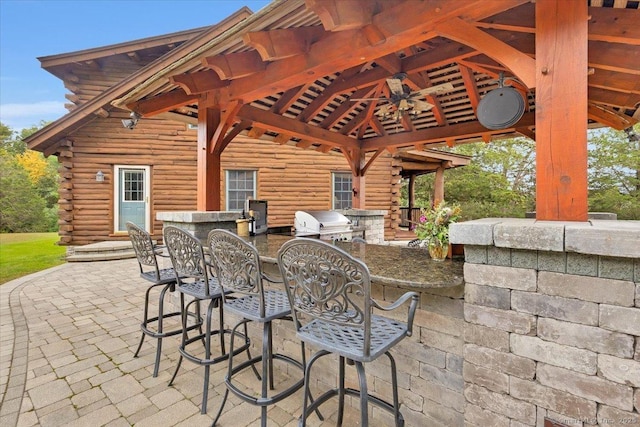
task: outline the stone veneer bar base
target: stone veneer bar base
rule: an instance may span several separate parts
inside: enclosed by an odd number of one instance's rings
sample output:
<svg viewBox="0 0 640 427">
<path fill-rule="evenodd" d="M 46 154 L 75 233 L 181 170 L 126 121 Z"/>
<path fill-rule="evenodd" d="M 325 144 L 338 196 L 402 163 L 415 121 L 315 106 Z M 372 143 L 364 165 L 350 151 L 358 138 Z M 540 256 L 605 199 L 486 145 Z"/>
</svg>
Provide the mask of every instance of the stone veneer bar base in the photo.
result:
<svg viewBox="0 0 640 427">
<path fill-rule="evenodd" d="M 384 243 L 384 217 L 388 212 L 385 210 L 350 209 L 344 210 L 336 210 L 346 216 L 353 224 L 364 228 L 364 235 L 367 243 L 378 244 Z"/>
<path fill-rule="evenodd" d="M 216 229 L 226 229 L 236 232 L 236 221 L 240 216 L 239 212 L 223 211 L 186 211 L 184 212 L 157 212 L 156 218 L 163 221 L 163 227 L 169 225 L 178 227 L 188 231 L 203 242 L 206 242 L 209 231 Z"/>
<path fill-rule="evenodd" d="M 455 425 L 476 426 L 544 426 L 545 417 L 569 426 L 605 425 L 609 426 L 640 425 L 640 221 L 606 221 L 594 220 L 584 223 L 537 221 L 533 219 L 484 219 L 452 225 L 451 242 L 465 245 L 464 337 L 462 371 L 464 383 L 464 422 Z"/>
</svg>

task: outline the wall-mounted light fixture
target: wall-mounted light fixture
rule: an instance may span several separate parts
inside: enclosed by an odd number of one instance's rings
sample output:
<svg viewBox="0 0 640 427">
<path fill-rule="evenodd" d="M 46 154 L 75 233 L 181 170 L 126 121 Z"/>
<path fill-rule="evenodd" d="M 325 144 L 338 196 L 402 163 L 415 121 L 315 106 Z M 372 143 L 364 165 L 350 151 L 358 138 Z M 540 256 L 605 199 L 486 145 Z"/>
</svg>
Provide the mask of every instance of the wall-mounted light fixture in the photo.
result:
<svg viewBox="0 0 640 427">
<path fill-rule="evenodd" d="M 96 178 L 96 182 L 104 182 L 105 178 L 105 177 L 104 173 L 100 170 L 96 173 L 95 180 Z"/>
<path fill-rule="evenodd" d="M 123 127 L 132 130 L 136 127 L 138 121 L 142 116 L 139 114 L 135 112 L 131 112 L 130 115 L 130 119 L 123 119 L 122 122 Z"/>
</svg>

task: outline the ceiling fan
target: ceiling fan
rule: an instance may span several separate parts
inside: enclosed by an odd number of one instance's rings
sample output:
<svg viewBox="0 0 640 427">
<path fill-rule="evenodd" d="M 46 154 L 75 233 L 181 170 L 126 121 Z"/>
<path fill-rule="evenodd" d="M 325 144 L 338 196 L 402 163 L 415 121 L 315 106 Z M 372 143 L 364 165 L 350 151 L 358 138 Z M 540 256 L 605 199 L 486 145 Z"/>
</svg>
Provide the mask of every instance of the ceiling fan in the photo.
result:
<svg viewBox="0 0 640 427">
<path fill-rule="evenodd" d="M 391 78 L 386 79 L 387 84 L 390 92 L 390 97 L 383 96 L 378 98 L 352 98 L 351 101 L 368 101 L 375 100 L 382 104 L 375 114 L 385 120 L 392 117 L 397 124 L 405 112 L 414 115 L 420 114 L 421 112 L 430 110 L 435 105 L 420 99 L 426 95 L 448 92 L 454 89 L 452 83 L 445 83 L 412 92 L 408 85 L 402 82 L 407 77 L 406 73 L 401 72 L 396 74 Z"/>
</svg>

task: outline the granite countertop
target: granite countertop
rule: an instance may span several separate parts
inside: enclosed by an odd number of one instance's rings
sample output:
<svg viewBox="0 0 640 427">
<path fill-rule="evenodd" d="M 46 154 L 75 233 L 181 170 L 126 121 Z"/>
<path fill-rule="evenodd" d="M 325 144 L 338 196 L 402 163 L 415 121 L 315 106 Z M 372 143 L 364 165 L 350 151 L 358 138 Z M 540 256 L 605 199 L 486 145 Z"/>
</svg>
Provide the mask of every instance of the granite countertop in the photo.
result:
<svg viewBox="0 0 640 427">
<path fill-rule="evenodd" d="M 342 249 L 365 262 L 370 270 L 372 281 L 379 284 L 398 286 L 418 291 L 425 288 L 437 288 L 458 286 L 463 284 L 463 260 L 446 260 L 442 262 L 436 262 L 431 260 L 426 250 L 422 249 L 383 245 L 342 242 L 336 245 Z M 277 263 L 277 253 L 282 244 L 295 237 L 286 235 L 266 234 L 246 238 L 256 247 L 263 261 Z"/>
</svg>

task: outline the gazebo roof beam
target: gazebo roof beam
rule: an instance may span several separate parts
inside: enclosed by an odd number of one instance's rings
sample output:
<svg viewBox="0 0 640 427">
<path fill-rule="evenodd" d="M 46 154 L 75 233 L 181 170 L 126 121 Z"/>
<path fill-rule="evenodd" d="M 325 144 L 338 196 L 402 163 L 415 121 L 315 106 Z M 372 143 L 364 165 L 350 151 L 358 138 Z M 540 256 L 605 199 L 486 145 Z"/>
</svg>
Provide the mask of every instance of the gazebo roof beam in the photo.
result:
<svg viewBox="0 0 640 427">
<path fill-rule="evenodd" d="M 362 142 L 362 149 L 368 152 L 383 147 L 399 147 L 412 146 L 417 143 L 439 143 L 451 138 L 459 139 L 480 137 L 485 134 L 491 135 L 508 133 L 513 131 L 515 127 L 534 125 L 534 112 L 524 114 L 521 120 L 512 128 L 493 131 L 489 130 L 477 122 L 464 123 L 440 127 L 430 128 L 413 132 L 406 132 L 393 134 L 382 137 L 378 137 L 367 139 Z"/>
<path fill-rule="evenodd" d="M 147 99 L 142 100 L 127 104 L 127 108 L 140 114 L 143 116 L 150 116 L 169 111 L 188 104 L 198 100 L 198 95 L 188 95 L 181 89 L 177 89 L 170 92 Z"/>
<path fill-rule="evenodd" d="M 216 72 L 212 70 L 205 70 L 196 73 L 175 75 L 170 77 L 169 80 L 173 83 L 179 86 L 189 95 L 202 93 L 228 86 L 229 82 L 221 80 Z"/>
<path fill-rule="evenodd" d="M 589 100 L 596 103 L 605 104 L 618 107 L 633 108 L 640 103 L 640 94 L 634 93 L 629 93 L 613 91 L 594 87 L 588 87 L 588 94 Z"/>
<path fill-rule="evenodd" d="M 307 82 L 311 76 L 323 76 L 332 74 L 335 70 L 348 68 L 364 63 L 368 60 L 392 53 L 414 44 L 417 39 L 426 40 L 436 35 L 431 31 L 435 25 L 453 17 L 462 16 L 470 20 L 482 19 L 505 9 L 505 1 L 475 0 L 450 0 L 446 2 L 411 2 L 409 7 L 406 2 L 394 3 L 392 7 L 372 16 L 372 22 L 386 37 L 386 43 L 372 44 L 362 30 L 337 31 L 311 45 L 308 53 L 272 62 L 267 68 L 251 76 L 234 80 L 229 87 L 229 93 L 222 95 L 234 99 L 242 99 L 249 101 L 262 98 L 276 92 L 281 92 Z M 514 7 L 528 0 L 512 0 L 506 3 Z M 353 55 L 356 50 L 359 55 Z"/>
<path fill-rule="evenodd" d="M 594 73 L 588 77 L 588 85 L 594 87 L 611 90 L 640 94 L 640 79 L 638 76 L 626 73 L 620 73 L 603 69 L 596 69 Z"/>
<path fill-rule="evenodd" d="M 272 61 L 306 53 L 311 45 L 316 42 L 329 33 L 320 26 L 314 27 L 304 27 L 279 29 L 267 31 L 251 32 L 247 33 L 242 37 L 245 44 L 256 49 L 264 61 Z"/>
<path fill-rule="evenodd" d="M 436 28 L 437 34 L 470 46 L 508 67 L 528 88 L 535 88 L 535 60 L 521 51 L 479 29 L 473 25 L 459 18 L 455 18 L 439 24 Z"/>
<path fill-rule="evenodd" d="M 253 122 L 253 126 L 257 126 L 263 128 L 279 133 L 286 133 L 294 137 L 305 139 L 311 138 L 331 147 L 336 147 L 359 148 L 359 143 L 355 139 L 308 124 L 263 110 L 257 108 L 249 105 L 244 105 L 237 114 L 238 118 L 245 119 Z"/>
<path fill-rule="evenodd" d="M 208 67 L 215 71 L 221 79 L 226 80 L 239 79 L 239 78 L 251 76 L 266 69 L 266 64 L 262 59 L 258 51 L 251 51 L 241 52 L 218 55 L 204 58 L 202 62 L 204 66 Z"/>
</svg>

